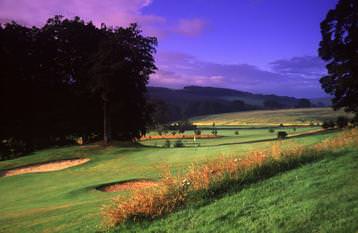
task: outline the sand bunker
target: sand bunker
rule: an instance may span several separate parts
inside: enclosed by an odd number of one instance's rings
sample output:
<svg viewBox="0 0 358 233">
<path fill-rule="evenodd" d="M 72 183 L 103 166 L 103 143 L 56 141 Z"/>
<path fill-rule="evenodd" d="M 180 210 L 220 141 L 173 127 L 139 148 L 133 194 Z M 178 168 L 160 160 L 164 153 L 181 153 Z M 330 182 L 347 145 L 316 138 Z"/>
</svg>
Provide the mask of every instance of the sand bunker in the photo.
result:
<svg viewBox="0 0 358 233">
<path fill-rule="evenodd" d="M 0 176 L 13 176 L 22 174 L 33 173 L 40 173 L 45 172 L 62 170 L 71 167 L 80 165 L 85 163 L 89 161 L 91 159 L 85 158 L 81 158 L 77 159 L 74 159 L 62 160 L 50 162 L 43 163 L 30 165 L 22 167 L 4 171 L 0 172 Z"/>
<path fill-rule="evenodd" d="M 126 181 L 122 182 L 103 185 L 97 188 L 99 190 L 105 192 L 115 192 L 127 190 L 133 190 L 147 188 L 154 187 L 158 185 L 158 183 L 154 181 L 148 180 L 133 180 L 129 181 Z"/>
</svg>

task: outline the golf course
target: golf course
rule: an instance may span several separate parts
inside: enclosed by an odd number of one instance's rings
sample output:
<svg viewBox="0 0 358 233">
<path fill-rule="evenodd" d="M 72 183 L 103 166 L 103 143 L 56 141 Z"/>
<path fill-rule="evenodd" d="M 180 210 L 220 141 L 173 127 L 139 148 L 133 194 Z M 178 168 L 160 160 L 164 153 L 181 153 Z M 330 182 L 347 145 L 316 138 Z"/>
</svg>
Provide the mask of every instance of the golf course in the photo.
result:
<svg viewBox="0 0 358 233">
<path fill-rule="evenodd" d="M 318 126 L 284 126 L 292 123 L 292 119 L 287 117 L 293 110 L 281 111 L 280 121 L 283 126 L 277 125 L 273 133 L 269 130 L 272 125 L 271 114 L 265 117 L 266 111 L 262 111 L 260 122 L 262 128 L 249 128 L 239 125 L 227 127 L 216 124 L 218 138 L 197 139 L 193 146 L 192 139 L 184 139 L 182 147 L 163 147 L 164 139 L 150 139 L 132 143 L 116 142 L 104 148 L 100 143 L 53 148 L 36 151 L 29 155 L 19 158 L 0 162 L 0 191 L 1 195 L 0 210 L 0 232 L 94 232 L 98 231 L 133 232 L 213 232 L 299 232 L 303 229 L 318 232 L 352 232 L 358 227 L 356 220 L 358 216 L 357 202 L 358 198 L 358 180 L 354 174 L 358 167 L 358 148 L 350 146 L 329 152 L 320 160 L 300 165 L 294 169 L 276 174 L 266 179 L 261 179 L 236 189 L 228 190 L 219 196 L 207 200 L 200 204 L 189 204 L 171 213 L 152 220 L 130 221 L 108 229 L 104 224 L 106 218 L 103 214 L 103 208 L 112 203 L 112 199 L 116 197 L 131 198 L 131 191 L 139 188 L 134 185 L 110 192 L 106 192 L 100 187 L 116 183 L 124 183 L 138 180 L 155 182 L 161 178 L 163 170 L 167 167 L 175 174 L 181 174 L 187 171 L 192 164 L 198 165 L 223 157 L 243 157 L 254 151 L 262 151 L 271 147 L 277 140 L 277 131 L 284 131 L 288 133 L 287 138 L 281 142 L 283 146 L 293 143 L 309 147 L 340 134 L 342 130 L 338 129 L 323 130 Z M 227 121 L 227 114 L 204 117 L 222 122 Z M 86 159 L 67 168 L 61 162 L 68 160 L 74 162 L 80 159 Z M 310 120 L 320 123 L 322 119 L 307 115 Z M 319 115 L 321 109 L 308 111 L 314 115 Z M 6 175 L 7 172 L 17 169 L 18 174 Z M 54 163 L 52 170 L 46 170 L 49 162 Z M 41 165 L 31 170 L 28 165 Z M 209 133 L 207 129 L 203 129 L 202 133 Z M 195 133 L 186 130 L 187 135 Z M 56 162 L 59 167 L 56 171 Z"/>
</svg>

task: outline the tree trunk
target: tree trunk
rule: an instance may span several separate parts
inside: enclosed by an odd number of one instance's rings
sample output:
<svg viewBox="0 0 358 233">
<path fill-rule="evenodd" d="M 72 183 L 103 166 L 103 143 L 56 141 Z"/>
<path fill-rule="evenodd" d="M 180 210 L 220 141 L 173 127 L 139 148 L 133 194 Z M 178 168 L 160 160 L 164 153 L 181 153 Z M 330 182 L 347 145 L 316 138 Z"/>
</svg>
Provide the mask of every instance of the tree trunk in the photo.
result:
<svg viewBox="0 0 358 233">
<path fill-rule="evenodd" d="M 103 103 L 103 108 L 104 112 L 103 119 L 104 120 L 103 123 L 104 128 L 103 129 L 103 136 L 104 142 L 106 145 L 110 143 L 111 139 L 111 134 L 110 117 L 109 102 L 108 100 L 104 100 Z"/>
</svg>

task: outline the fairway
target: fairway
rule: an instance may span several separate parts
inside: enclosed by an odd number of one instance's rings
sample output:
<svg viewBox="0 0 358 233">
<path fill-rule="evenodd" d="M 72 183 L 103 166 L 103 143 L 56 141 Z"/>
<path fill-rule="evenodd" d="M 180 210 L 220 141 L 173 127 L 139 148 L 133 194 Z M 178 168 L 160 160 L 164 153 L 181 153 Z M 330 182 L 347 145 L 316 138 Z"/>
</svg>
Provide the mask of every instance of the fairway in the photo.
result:
<svg viewBox="0 0 358 233">
<path fill-rule="evenodd" d="M 101 221 L 100 211 L 103 204 L 110 203 L 111 198 L 117 195 L 126 195 L 127 192 L 115 193 L 107 193 L 95 189 L 104 184 L 135 179 L 158 179 L 163 168 L 168 165 L 176 172 L 183 172 L 191 163 L 210 160 L 224 155 L 245 155 L 247 152 L 269 147 L 272 141 L 263 142 L 225 145 L 176 148 L 162 148 L 143 146 L 125 146 L 120 144 L 105 148 L 99 147 L 86 147 L 76 146 L 38 151 L 31 155 L 17 159 L 0 162 L 1 170 L 37 163 L 56 160 L 74 158 L 89 158 L 90 161 L 82 165 L 59 171 L 45 173 L 29 174 L 0 178 L 1 207 L 0 212 L 0 232 L 6 232 L 44 232 L 93 232 L 99 229 Z M 331 133 L 319 133 L 315 135 L 304 136 L 288 140 L 308 145 L 318 142 L 335 134 Z M 213 141 L 219 139 L 206 139 L 213 143 L 220 143 Z"/>
<path fill-rule="evenodd" d="M 323 121 L 336 119 L 339 116 L 345 116 L 352 117 L 352 115 L 345 113 L 343 110 L 339 111 L 334 111 L 330 108 L 309 108 L 305 109 L 296 109 L 274 110 L 266 110 L 219 114 L 206 116 L 200 116 L 192 118 L 193 123 L 200 126 L 210 126 L 214 123 L 221 126 L 235 126 L 250 127 L 254 126 L 258 127 L 267 126 L 278 126 L 281 124 L 288 126 L 296 125 L 297 126 L 305 126 L 321 124 Z"/>
</svg>

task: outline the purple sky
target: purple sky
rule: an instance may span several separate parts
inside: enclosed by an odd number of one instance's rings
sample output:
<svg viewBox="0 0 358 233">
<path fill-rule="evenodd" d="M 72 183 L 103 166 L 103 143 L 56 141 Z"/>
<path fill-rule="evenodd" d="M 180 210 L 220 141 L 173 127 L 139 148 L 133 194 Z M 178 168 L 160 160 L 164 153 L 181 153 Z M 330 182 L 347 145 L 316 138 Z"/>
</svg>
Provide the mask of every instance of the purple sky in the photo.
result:
<svg viewBox="0 0 358 233">
<path fill-rule="evenodd" d="M 151 77 L 150 85 L 178 88 L 188 85 L 194 85 L 224 87 L 260 93 L 286 95 L 300 97 L 320 97 L 325 95 L 321 89 L 318 80 L 325 72 L 324 65 L 317 55 L 318 44 L 320 40 L 320 32 L 319 25 L 329 9 L 334 7 L 338 0 L 223 0 L 217 1 L 199 0 L 46 0 L 0 0 L 0 22 L 15 20 L 20 23 L 30 25 L 42 25 L 48 17 L 58 14 L 68 17 L 79 16 L 86 20 L 91 20 L 98 25 L 103 22 L 108 25 L 119 26 L 126 26 L 132 22 L 139 22 L 145 34 L 157 36 L 159 40 L 158 52 L 156 58 L 159 71 Z"/>
</svg>

